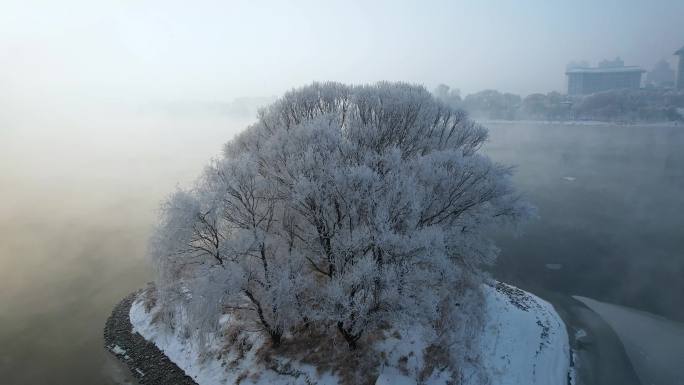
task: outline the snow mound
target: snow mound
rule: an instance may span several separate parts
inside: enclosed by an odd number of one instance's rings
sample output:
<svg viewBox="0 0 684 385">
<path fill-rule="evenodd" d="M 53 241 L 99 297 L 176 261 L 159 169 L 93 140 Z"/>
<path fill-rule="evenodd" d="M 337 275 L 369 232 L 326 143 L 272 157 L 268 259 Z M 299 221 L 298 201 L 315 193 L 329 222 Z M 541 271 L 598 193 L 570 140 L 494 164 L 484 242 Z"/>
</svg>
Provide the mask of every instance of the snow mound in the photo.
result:
<svg viewBox="0 0 684 385">
<path fill-rule="evenodd" d="M 479 363 L 461 369 L 458 383 L 469 385 L 480 385 L 482 376 L 476 371 L 484 371 L 491 384 L 504 385 L 564 385 L 568 383 L 570 364 L 570 349 L 565 325 L 550 304 L 529 293 L 509 285 L 498 283 L 493 286 L 483 286 L 485 312 L 482 332 L 469 355 L 479 359 Z M 266 342 L 258 333 L 252 333 L 239 360 L 234 357 L 235 353 L 222 351 L 218 339 L 213 340 L 216 354 L 209 354 L 183 335 L 181 330 L 167 330 L 153 322 L 155 310 L 147 312 L 142 298 L 133 303 L 130 313 L 133 330 L 152 342 L 200 385 L 239 384 L 266 384 L 283 385 L 308 384 L 335 385 L 343 383 L 338 375 L 291 359 L 274 357 L 267 369 L 257 356 L 259 348 Z M 418 325 L 414 325 L 409 329 L 395 330 L 373 346 L 382 359 L 375 385 L 437 385 L 453 383 L 454 374 L 444 367 L 436 367 L 426 375 L 424 369 L 427 360 L 434 360 L 425 337 L 428 331 Z M 221 322 L 229 324 L 231 316 L 224 316 Z"/>
<path fill-rule="evenodd" d="M 567 384 L 570 365 L 570 350 L 568 337 L 565 325 L 551 304 L 530 293 L 503 283 L 498 283 L 493 287 L 485 285 L 486 311 L 486 322 L 480 344 L 482 362 L 490 377 L 492 384 L 503 385 L 529 385 L 538 384 L 542 385 Z"/>
</svg>

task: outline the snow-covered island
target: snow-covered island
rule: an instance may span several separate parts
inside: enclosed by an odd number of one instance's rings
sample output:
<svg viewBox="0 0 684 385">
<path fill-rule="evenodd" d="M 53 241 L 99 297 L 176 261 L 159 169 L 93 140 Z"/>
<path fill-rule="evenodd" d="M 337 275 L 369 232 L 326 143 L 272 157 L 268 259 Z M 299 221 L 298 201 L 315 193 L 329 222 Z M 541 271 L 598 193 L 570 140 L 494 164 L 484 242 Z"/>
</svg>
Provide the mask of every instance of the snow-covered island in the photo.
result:
<svg viewBox="0 0 684 385">
<path fill-rule="evenodd" d="M 510 167 L 493 162 L 478 151 L 487 138 L 487 130 L 459 110 L 440 102 L 422 87 L 400 83 L 348 86 L 336 83 L 315 84 L 289 92 L 259 114 L 257 121 L 225 145 L 222 158 L 213 161 L 192 188 L 175 191 L 163 205 L 161 219 L 151 242 L 150 257 L 157 272 L 154 286 L 141 293 L 129 309 L 133 330 L 151 342 L 198 384 L 526 384 L 563 385 L 571 381 L 569 345 L 565 326 L 550 304 L 517 288 L 491 280 L 486 272 L 499 253 L 489 235 L 493 230 L 517 226 L 530 216 L 532 209 L 512 187 Z"/>
<path fill-rule="evenodd" d="M 418 324 L 383 331 L 380 338 L 372 342 L 367 363 L 353 362 L 352 371 L 358 366 L 368 368 L 369 372 L 349 373 L 349 368 L 338 372 L 331 364 L 331 359 L 357 359 L 344 350 L 338 352 L 335 345 L 320 347 L 313 351 L 292 353 L 291 348 L 306 350 L 308 341 L 280 351 L 270 352 L 266 339 L 258 333 L 245 334 L 240 341 L 230 341 L 228 331 L 232 330 L 231 317 L 227 315 L 220 320 L 222 332 L 206 337 L 211 342 L 209 348 L 200 346 L 182 331 L 162 328 L 154 321 L 160 309 L 157 305 L 149 308 L 150 292 L 143 292 L 131 307 L 130 316 L 134 331 L 153 343 L 200 385 L 239 384 L 322 384 L 343 384 L 370 383 L 378 385 L 449 384 L 479 385 L 484 384 L 517 385 L 527 384 L 554 385 L 567 385 L 572 377 L 569 345 L 565 325 L 550 304 L 529 293 L 503 283 L 482 286 L 485 311 L 481 324 L 468 326 L 475 329 L 477 337 L 465 346 L 463 365 L 454 372 L 435 347 L 429 345 L 431 331 Z M 117 345 L 115 354 L 124 354 Z M 350 373 L 361 377 L 349 378 Z"/>
</svg>

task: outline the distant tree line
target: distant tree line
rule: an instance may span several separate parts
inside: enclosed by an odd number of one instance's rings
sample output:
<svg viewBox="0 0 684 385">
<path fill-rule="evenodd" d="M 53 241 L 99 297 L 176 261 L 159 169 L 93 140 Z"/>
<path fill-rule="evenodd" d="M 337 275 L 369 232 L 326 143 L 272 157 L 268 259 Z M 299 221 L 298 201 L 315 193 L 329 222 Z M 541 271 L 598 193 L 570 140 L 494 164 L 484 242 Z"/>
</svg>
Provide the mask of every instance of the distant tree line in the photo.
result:
<svg viewBox="0 0 684 385">
<path fill-rule="evenodd" d="M 684 121 L 684 92 L 671 89 L 653 88 L 634 90 L 630 89 L 612 90 L 589 95 L 570 96 L 555 92 L 531 94 L 525 97 L 510 93 L 503 93 L 496 90 L 484 90 L 462 98 L 459 91 L 441 83 L 434 91 L 435 96 L 443 102 L 453 107 L 467 111 L 473 118 L 495 120 L 536 120 L 559 121 L 584 121 L 589 120 L 627 122 Z"/>
</svg>

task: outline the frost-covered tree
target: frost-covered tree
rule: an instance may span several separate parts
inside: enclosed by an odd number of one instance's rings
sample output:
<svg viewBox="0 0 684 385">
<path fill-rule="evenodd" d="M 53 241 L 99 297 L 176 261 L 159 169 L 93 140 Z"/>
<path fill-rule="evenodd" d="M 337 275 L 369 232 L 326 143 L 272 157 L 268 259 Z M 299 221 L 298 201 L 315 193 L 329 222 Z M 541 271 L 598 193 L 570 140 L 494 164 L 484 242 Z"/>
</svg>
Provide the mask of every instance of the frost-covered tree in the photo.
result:
<svg viewBox="0 0 684 385">
<path fill-rule="evenodd" d="M 517 196 L 510 184 L 511 169 L 495 163 L 478 152 L 487 137 L 487 130 L 467 118 L 466 113 L 441 103 L 422 87 L 395 82 L 352 87 L 336 83 L 317 83 L 290 92 L 259 114 L 257 122 L 226 144 L 223 157 L 210 165 L 193 190 L 176 192 L 164 206 L 164 213 L 151 250 L 160 272 L 158 286 L 169 306 L 186 306 L 210 298 L 215 305 L 198 317 L 199 326 L 229 310 L 239 312 L 269 335 L 274 346 L 298 326 L 317 324 L 336 330 L 353 349 L 364 334 L 383 325 L 418 319 L 435 324 L 458 306 L 444 306 L 458 302 L 457 286 L 482 279 L 482 268 L 495 260 L 497 249 L 487 235 L 492 226 L 518 222 L 528 214 L 528 208 Z"/>
<path fill-rule="evenodd" d="M 522 101 L 519 116 L 525 119 L 550 120 L 567 120 L 570 116 L 569 99 L 556 91 L 545 94 L 536 93 L 526 96 Z"/>
<path fill-rule="evenodd" d="M 504 119 L 509 120 L 516 119 L 522 102 L 521 96 L 510 93 L 504 93 L 494 90 L 485 90 L 474 94 L 470 94 L 465 97 L 462 103 L 462 107 L 474 116 L 487 119 Z"/>
<path fill-rule="evenodd" d="M 456 89 L 452 89 L 448 86 L 444 84 L 440 84 L 434 89 L 433 93 L 438 100 L 442 102 L 448 106 L 455 108 L 460 108 L 462 101 L 460 94 L 460 90 Z"/>
<path fill-rule="evenodd" d="M 626 121 L 653 121 L 682 120 L 682 116 L 677 112 L 684 107 L 684 92 L 666 89 L 618 89 L 573 98 L 572 112 L 578 120 Z"/>
</svg>

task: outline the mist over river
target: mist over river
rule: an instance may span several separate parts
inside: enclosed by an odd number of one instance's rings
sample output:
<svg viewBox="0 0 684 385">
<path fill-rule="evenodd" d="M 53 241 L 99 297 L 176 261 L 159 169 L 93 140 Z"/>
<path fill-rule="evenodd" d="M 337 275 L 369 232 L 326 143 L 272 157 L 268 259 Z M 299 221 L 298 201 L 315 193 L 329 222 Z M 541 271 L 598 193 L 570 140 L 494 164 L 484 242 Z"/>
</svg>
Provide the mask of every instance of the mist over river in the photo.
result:
<svg viewBox="0 0 684 385">
<path fill-rule="evenodd" d="M 521 236 L 502 235 L 497 242 L 502 251 L 494 274 L 499 278 L 533 290 L 537 287 L 570 295 L 579 295 L 644 310 L 679 321 L 684 320 L 684 308 L 680 304 L 684 290 L 684 140 L 684 125 L 573 125 L 530 123 L 488 123 L 491 139 L 485 149 L 495 160 L 516 166 L 514 180 L 527 199 L 537 206 L 539 217 L 525 226 Z"/>
<path fill-rule="evenodd" d="M 178 185 L 188 185 L 211 158 L 219 155 L 223 143 L 248 124 L 249 120 L 215 113 L 171 116 L 161 112 L 137 113 L 125 108 L 114 112 L 89 109 L 67 112 L 55 108 L 42 114 L 14 113 L 0 116 L 0 267 L 0 377 L 2 384 L 112 384 L 125 382 L 102 346 L 102 327 L 114 304 L 128 293 L 145 285 L 152 275 L 143 256 L 159 203 Z M 570 295 L 580 295 L 641 309 L 673 319 L 684 320 L 684 309 L 680 305 L 684 282 L 684 127 L 487 123 L 492 135 L 484 150 L 496 160 L 517 166 L 514 181 L 527 198 L 538 207 L 539 217 L 527 225 L 519 238 L 505 234 L 498 236 L 502 254 L 494 276 L 528 288 L 541 287 Z"/>
<path fill-rule="evenodd" d="M 57 384 L 82 385 L 122 383 L 125 373 L 103 348 L 102 332 L 105 320 L 116 303 L 130 292 L 145 286 L 152 276 L 145 257 L 147 239 L 155 222 L 160 202 L 179 185 L 189 185 L 211 158 L 219 155 L 223 143 L 248 124 L 246 119 L 237 119 L 218 114 L 206 116 L 193 114 L 170 116 L 162 112 L 138 113 L 126 107 L 103 110 L 84 107 L 76 111 L 67 107 L 37 114 L 13 114 L 3 117 L 0 129 L 0 281 L 0 383 L 9 385 L 22 384 Z"/>
</svg>

